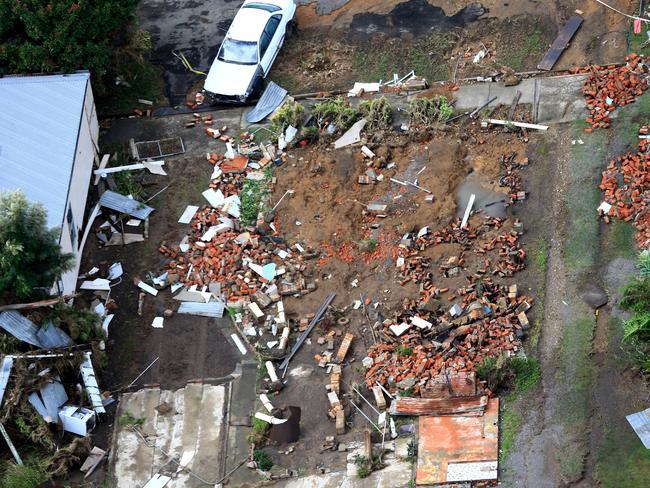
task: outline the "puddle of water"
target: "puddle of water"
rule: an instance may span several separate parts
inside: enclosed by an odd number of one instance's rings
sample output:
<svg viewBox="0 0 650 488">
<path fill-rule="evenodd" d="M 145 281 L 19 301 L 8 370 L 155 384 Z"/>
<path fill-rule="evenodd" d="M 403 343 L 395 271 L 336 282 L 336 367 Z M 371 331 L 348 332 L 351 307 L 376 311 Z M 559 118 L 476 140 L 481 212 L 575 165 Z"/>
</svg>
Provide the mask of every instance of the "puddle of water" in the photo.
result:
<svg viewBox="0 0 650 488">
<path fill-rule="evenodd" d="M 506 218 L 506 199 L 505 195 L 483 186 L 484 181 L 477 173 L 470 173 L 461 184 L 458 189 L 456 194 L 457 210 L 457 216 L 462 218 L 471 194 L 475 194 L 476 198 L 473 206 L 474 212 L 478 209 L 483 209 L 485 213 L 493 217 Z"/>
</svg>

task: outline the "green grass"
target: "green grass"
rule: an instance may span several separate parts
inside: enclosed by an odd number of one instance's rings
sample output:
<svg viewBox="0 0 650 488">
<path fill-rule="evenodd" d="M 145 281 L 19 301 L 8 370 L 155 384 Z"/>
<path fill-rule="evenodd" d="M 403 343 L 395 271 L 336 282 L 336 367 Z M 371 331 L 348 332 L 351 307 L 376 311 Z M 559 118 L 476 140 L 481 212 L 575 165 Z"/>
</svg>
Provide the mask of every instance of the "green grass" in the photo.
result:
<svg viewBox="0 0 650 488">
<path fill-rule="evenodd" d="M 523 423 L 523 416 L 516 406 L 513 405 L 516 394 L 511 394 L 500 399 L 500 424 L 499 428 L 500 442 L 500 462 L 504 463 L 511 448 L 514 443 Z"/>
<path fill-rule="evenodd" d="M 648 28 L 648 24 L 642 21 L 641 33 L 635 35 L 631 29 L 626 30 L 626 35 L 628 47 L 628 52 L 633 53 L 646 55 L 650 55 L 650 46 L 641 49 L 641 45 L 649 39 L 647 34 Z"/>
<path fill-rule="evenodd" d="M 634 258 L 636 255 L 635 229 L 631 223 L 622 221 L 614 218 L 605 231 L 605 235 L 603 253 L 606 261 L 621 257 L 624 258 Z"/>
<path fill-rule="evenodd" d="M 560 387 L 560 397 L 558 403 L 558 417 L 561 421 L 565 429 L 565 443 L 558 451 L 557 456 L 563 478 L 568 482 L 577 480 L 584 469 L 585 462 L 588 454 L 588 449 L 582 438 L 588 431 L 591 412 L 591 396 L 596 372 L 591 357 L 592 344 L 596 323 L 595 317 L 587 312 L 585 307 L 585 312 L 576 319 L 565 323 L 562 336 L 556 375 L 556 381 Z"/>
<path fill-rule="evenodd" d="M 533 263 L 535 264 L 536 270 L 542 277 L 546 274 L 548 263 L 548 244 L 545 238 L 539 238 L 532 244 L 531 249 L 531 255 Z"/>
<path fill-rule="evenodd" d="M 136 418 L 128 412 L 121 415 L 118 419 L 118 424 L 123 427 L 130 426 L 140 426 L 145 423 L 145 418 Z"/>
<path fill-rule="evenodd" d="M 361 75 L 365 81 L 391 80 L 394 73 L 402 75 L 414 70 L 416 75 L 425 77 L 429 82 L 450 79 L 450 70 L 444 59 L 449 50 L 453 47 L 455 41 L 453 35 L 449 33 L 433 33 L 425 38 L 411 42 L 404 42 L 400 40 L 393 40 L 386 42 L 382 42 L 381 47 L 374 42 L 356 47 L 352 59 L 352 69 Z"/>
<path fill-rule="evenodd" d="M 4 488 L 34 488 L 45 482 L 47 477 L 43 461 L 32 459 L 26 461 L 24 466 L 19 466 L 8 461 L 4 463 L 2 476 L 0 478 L 0 485 Z"/>
<path fill-rule="evenodd" d="M 586 144 L 571 146 L 571 171 L 569 175 L 569 188 L 567 202 L 569 228 L 567 232 L 567 237 L 563 251 L 563 258 L 568 269 L 575 273 L 583 272 L 589 269 L 595 264 L 598 252 L 599 232 L 599 223 L 596 211 L 600 201 L 601 197 L 598 185 L 600 178 L 602 164 L 606 159 L 607 131 L 596 131 L 585 138 L 584 129 L 588 124 L 580 120 L 573 123 L 571 129 L 571 138 L 576 139 L 582 137 Z"/>
<path fill-rule="evenodd" d="M 253 454 L 253 459 L 257 464 L 258 468 L 263 471 L 268 471 L 272 468 L 274 464 L 269 454 L 264 451 L 260 450 L 255 450 Z"/>
<path fill-rule="evenodd" d="M 510 45 L 500 49 L 497 55 L 497 63 L 511 68 L 516 71 L 522 71 L 525 67 L 526 60 L 531 56 L 538 56 L 544 53 L 547 48 L 547 44 L 541 32 L 534 31 L 522 37 L 522 42 L 515 45 Z"/>
</svg>

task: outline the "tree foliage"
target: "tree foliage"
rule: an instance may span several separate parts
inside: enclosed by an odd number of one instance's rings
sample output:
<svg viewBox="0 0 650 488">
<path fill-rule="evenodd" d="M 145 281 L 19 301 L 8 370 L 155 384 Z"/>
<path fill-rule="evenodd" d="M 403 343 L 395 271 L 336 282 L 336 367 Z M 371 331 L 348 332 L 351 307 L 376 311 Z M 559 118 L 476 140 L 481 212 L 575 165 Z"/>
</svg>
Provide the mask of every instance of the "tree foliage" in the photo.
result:
<svg viewBox="0 0 650 488">
<path fill-rule="evenodd" d="M 104 75 L 110 59 L 115 34 L 132 20 L 138 0 L 0 0 L 0 65 L 12 73 L 70 71 L 81 69 L 88 69 L 98 77 Z"/>
<path fill-rule="evenodd" d="M 41 205 L 29 203 L 21 191 L 0 192 L 0 297 L 25 298 L 48 291 L 61 274 L 73 266 L 73 256 L 62 252 L 58 243 L 59 229 L 47 229 L 46 210 Z"/>
</svg>

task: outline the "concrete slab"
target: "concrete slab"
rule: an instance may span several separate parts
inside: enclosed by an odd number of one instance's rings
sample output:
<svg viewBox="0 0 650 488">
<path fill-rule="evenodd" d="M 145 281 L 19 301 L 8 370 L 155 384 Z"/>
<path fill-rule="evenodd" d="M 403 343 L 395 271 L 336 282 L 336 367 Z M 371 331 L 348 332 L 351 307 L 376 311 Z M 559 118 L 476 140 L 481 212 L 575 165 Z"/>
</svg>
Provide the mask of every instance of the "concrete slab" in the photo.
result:
<svg viewBox="0 0 650 488">
<path fill-rule="evenodd" d="M 171 475 L 178 468 L 162 450 L 179 461 L 184 452 L 195 452 L 188 468 L 204 479 L 217 480 L 222 476 L 223 436 L 227 387 L 222 385 L 189 384 L 185 388 L 174 391 L 151 388 L 122 396 L 118 410 L 118 416 L 128 413 L 135 418 L 145 419 L 140 429 L 149 444 L 155 445 L 156 449 L 149 446 L 134 432 L 131 426 L 115 424 L 113 470 L 115 481 L 114 486 L 142 486 L 156 473 Z M 195 488 L 204 485 L 186 472 L 182 472 L 169 482 L 167 488 Z M 166 409 L 159 412 L 155 409 L 166 402 Z"/>
<path fill-rule="evenodd" d="M 455 95 L 457 99 L 455 107 L 459 110 L 470 110 L 479 107 L 494 97 L 498 97 L 487 106 L 492 107 L 499 103 L 508 107 L 512 102 L 518 90 L 522 93 L 519 104 L 528 104 L 532 106 L 535 123 L 545 124 L 569 122 L 586 116 L 586 106 L 581 91 L 582 83 L 586 75 L 562 75 L 564 76 L 530 78 L 522 80 L 518 85 L 507 87 L 501 82 L 490 82 L 461 85 Z"/>
</svg>

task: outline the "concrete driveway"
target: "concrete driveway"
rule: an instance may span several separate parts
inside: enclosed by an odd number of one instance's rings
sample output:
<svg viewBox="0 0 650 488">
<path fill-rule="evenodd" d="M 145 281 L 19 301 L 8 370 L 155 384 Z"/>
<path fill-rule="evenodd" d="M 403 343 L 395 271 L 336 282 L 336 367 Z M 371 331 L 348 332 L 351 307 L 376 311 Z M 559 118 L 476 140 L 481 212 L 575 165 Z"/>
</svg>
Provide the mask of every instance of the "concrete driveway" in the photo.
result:
<svg viewBox="0 0 650 488">
<path fill-rule="evenodd" d="M 179 60 L 172 55 L 172 51 L 181 52 L 187 57 L 194 69 L 207 72 L 224 36 L 243 0 L 142 0 L 139 4 L 137 12 L 140 28 L 150 32 L 153 45 L 153 54 L 152 61 L 164 68 L 164 75 L 171 104 L 183 103 L 186 92 L 191 86 L 201 79 L 201 76 L 188 72 Z"/>
</svg>

